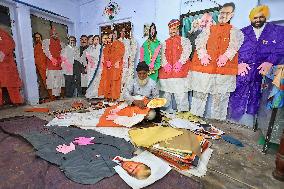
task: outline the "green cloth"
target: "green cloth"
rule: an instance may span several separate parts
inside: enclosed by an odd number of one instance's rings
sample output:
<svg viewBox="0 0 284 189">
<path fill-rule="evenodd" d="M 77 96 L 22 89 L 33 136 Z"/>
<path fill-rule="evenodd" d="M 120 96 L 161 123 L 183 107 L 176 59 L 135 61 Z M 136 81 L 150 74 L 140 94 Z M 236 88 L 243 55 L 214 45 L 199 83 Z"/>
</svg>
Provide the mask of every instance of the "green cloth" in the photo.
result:
<svg viewBox="0 0 284 189">
<path fill-rule="evenodd" d="M 153 41 L 152 41 L 148 39 L 143 43 L 144 55 L 144 60 L 148 66 L 151 62 L 151 56 L 154 56 L 155 51 L 158 46 L 161 45 L 160 41 L 156 39 Z M 155 81 L 159 80 L 158 79 L 158 71 L 161 65 L 161 49 L 155 61 L 154 66 L 154 70 L 155 72 L 150 75 L 148 76 Z"/>
</svg>

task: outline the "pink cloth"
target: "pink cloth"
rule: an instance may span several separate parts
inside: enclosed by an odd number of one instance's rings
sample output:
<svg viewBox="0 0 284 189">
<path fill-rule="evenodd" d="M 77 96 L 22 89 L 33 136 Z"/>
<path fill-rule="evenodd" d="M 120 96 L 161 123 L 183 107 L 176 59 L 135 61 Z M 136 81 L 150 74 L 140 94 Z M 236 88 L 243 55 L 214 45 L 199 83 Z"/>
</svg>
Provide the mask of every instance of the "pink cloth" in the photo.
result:
<svg viewBox="0 0 284 189">
<path fill-rule="evenodd" d="M 228 60 L 228 57 L 227 56 L 223 54 L 224 55 L 220 55 L 218 59 L 216 60 L 217 62 L 217 66 L 220 67 L 225 66 Z"/>
<path fill-rule="evenodd" d="M 140 62 L 143 61 L 144 61 L 144 48 L 142 46 L 140 49 Z"/>
<path fill-rule="evenodd" d="M 163 68 L 167 74 L 168 73 L 171 72 L 172 68 L 172 67 L 168 62 Z"/>
<path fill-rule="evenodd" d="M 161 45 L 159 45 L 155 50 L 154 54 L 151 61 L 150 66 L 149 64 L 150 69 L 154 69 L 154 64 L 159 53 L 161 48 Z M 143 52 L 144 54 L 144 49 Z M 144 58 L 144 55 L 143 56 Z"/>
<path fill-rule="evenodd" d="M 86 57 L 88 61 L 88 65 L 92 68 L 94 68 L 94 64 L 95 65 L 93 60 L 89 54 L 87 52 Z"/>
<path fill-rule="evenodd" d="M 65 144 L 61 145 L 58 145 L 56 149 L 56 151 L 60 152 L 61 153 L 66 154 L 74 150 L 75 150 L 75 145 L 71 142 L 69 146 Z"/>
<path fill-rule="evenodd" d="M 77 137 L 73 142 L 74 144 L 81 145 L 85 145 L 94 144 L 94 142 L 90 142 L 95 138 L 93 137 L 89 137 L 91 138 L 85 137 Z"/>
<path fill-rule="evenodd" d="M 201 64 L 204 66 L 208 66 L 206 65 L 210 64 L 211 57 L 209 56 L 211 55 L 205 54 L 201 59 Z"/>
<path fill-rule="evenodd" d="M 241 63 L 239 64 L 238 65 L 238 75 L 244 76 L 247 75 L 249 70 L 251 69 L 249 65 L 245 63 Z"/>
<path fill-rule="evenodd" d="M 111 62 L 110 61 L 106 61 L 107 68 L 110 68 L 111 66 Z"/>
<path fill-rule="evenodd" d="M 269 70 L 270 70 L 273 65 L 272 63 L 268 62 L 263 62 L 257 69 L 261 70 L 258 72 L 263 75 L 266 75 Z"/>
<path fill-rule="evenodd" d="M 62 63 L 64 66 L 64 67 L 68 73 L 73 73 L 73 64 L 69 63 L 68 59 L 65 57 L 61 56 L 62 62 Z"/>
<path fill-rule="evenodd" d="M 179 61 L 175 63 L 173 67 L 174 71 L 176 72 L 180 72 L 182 67 L 182 65 L 180 61 Z"/>
</svg>

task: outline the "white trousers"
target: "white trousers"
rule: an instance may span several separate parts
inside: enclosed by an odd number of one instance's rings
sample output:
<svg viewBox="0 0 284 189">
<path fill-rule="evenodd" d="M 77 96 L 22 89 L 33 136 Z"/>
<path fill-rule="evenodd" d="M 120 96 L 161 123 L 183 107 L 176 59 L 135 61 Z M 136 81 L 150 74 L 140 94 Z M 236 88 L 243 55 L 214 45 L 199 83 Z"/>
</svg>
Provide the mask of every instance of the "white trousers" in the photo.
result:
<svg viewBox="0 0 284 189">
<path fill-rule="evenodd" d="M 165 92 L 163 96 L 163 97 L 167 99 L 167 104 L 165 106 L 169 108 L 171 107 L 168 107 L 172 105 L 172 94 L 175 99 L 176 105 L 177 105 L 177 109 L 179 112 L 182 111 L 189 111 L 189 105 L 188 96 L 188 92 L 180 93 L 173 93 Z"/>
<path fill-rule="evenodd" d="M 229 91 L 228 93 L 221 94 L 221 93 L 216 94 L 212 94 L 212 104 L 210 108 L 210 118 L 213 119 L 222 120 L 226 120 L 228 104 L 230 95 Z M 195 115 L 197 116 L 204 117 L 205 109 L 206 111 L 206 106 L 209 94 L 210 93 L 204 93 L 193 91 L 192 101 L 191 105 L 191 109 L 190 112 Z"/>
<path fill-rule="evenodd" d="M 56 96 L 60 96 L 61 91 L 61 87 L 64 87 L 65 85 L 65 81 L 62 70 L 48 70 L 46 71 L 47 77 L 46 83 L 47 85 L 47 89 L 51 89 L 52 91 L 52 95 Z"/>
</svg>

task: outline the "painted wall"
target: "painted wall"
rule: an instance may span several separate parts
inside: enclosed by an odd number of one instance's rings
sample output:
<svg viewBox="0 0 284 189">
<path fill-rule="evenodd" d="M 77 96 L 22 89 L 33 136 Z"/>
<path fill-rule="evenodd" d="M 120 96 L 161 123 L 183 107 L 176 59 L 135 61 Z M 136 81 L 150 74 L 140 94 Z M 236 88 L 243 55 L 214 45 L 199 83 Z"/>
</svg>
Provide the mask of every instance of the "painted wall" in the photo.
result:
<svg viewBox="0 0 284 189">
<path fill-rule="evenodd" d="M 269 21 L 283 21 L 284 19 L 284 14 L 282 14 L 281 7 L 283 10 L 284 5 L 284 1 L 282 0 L 260 0 L 260 3 L 263 4 L 268 5 L 270 9 L 270 13 L 271 15 Z"/>
<path fill-rule="evenodd" d="M 130 21 L 135 25 L 133 26 L 134 32 L 134 36 L 137 40 L 140 45 L 144 41 L 143 36 L 143 25 L 146 23 L 150 23 L 155 21 L 156 4 L 154 0 L 116 0 L 121 9 L 119 13 L 112 22 L 119 22 Z M 80 5 L 80 22 L 81 34 L 99 34 L 99 26 L 106 24 L 111 22 L 103 15 L 103 11 L 105 7 L 108 3 L 108 1 L 100 1 L 96 0 L 94 1 L 88 1 L 84 2 L 84 0 Z"/>
</svg>

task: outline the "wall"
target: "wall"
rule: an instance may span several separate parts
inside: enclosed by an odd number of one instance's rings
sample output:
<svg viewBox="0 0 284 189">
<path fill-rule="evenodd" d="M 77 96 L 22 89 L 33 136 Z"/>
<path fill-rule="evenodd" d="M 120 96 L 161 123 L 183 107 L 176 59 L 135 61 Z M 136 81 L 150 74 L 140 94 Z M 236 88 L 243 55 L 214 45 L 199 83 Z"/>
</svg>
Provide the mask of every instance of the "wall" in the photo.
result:
<svg viewBox="0 0 284 189">
<path fill-rule="evenodd" d="M 284 5 L 284 1 L 282 0 L 260 0 L 260 3 L 266 5 L 268 5 L 270 9 L 270 13 L 271 15 L 269 21 L 283 21 L 284 19 L 284 14 L 283 16 L 282 12 L 281 10 L 280 12 L 281 6 L 283 10 Z"/>
<path fill-rule="evenodd" d="M 150 23 L 155 21 L 155 15 L 156 5 L 155 0 L 142 0 L 144 1 L 136 0 L 116 0 L 121 9 L 119 13 L 112 22 L 118 22 L 131 21 L 133 24 L 134 36 L 137 40 L 140 45 L 144 41 L 143 36 L 143 25 L 146 23 Z M 93 1 L 88 1 L 84 2 L 84 0 L 80 5 L 80 10 L 81 18 L 80 22 L 81 34 L 99 34 L 99 26 L 105 24 L 110 23 L 108 19 L 103 15 L 103 11 L 105 7 L 108 3 L 108 1 L 102 1 L 97 0 Z"/>
</svg>

